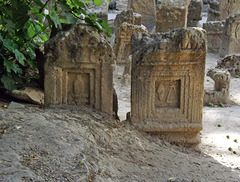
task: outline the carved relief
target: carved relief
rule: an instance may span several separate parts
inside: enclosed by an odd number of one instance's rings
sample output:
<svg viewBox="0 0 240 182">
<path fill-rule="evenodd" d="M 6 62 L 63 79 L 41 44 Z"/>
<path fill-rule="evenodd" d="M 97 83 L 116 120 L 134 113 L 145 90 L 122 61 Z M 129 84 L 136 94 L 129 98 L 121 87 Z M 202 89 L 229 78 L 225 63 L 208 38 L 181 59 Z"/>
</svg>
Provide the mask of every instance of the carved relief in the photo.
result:
<svg viewBox="0 0 240 182">
<path fill-rule="evenodd" d="M 90 103 L 90 91 L 89 93 L 90 85 L 89 74 L 84 73 L 78 74 L 80 73 L 69 73 L 68 76 L 68 100 L 69 104 L 77 104 L 81 103 L 88 104 Z"/>
<path fill-rule="evenodd" d="M 155 98 L 155 107 L 158 108 L 166 107 L 173 108 L 179 108 L 180 106 L 180 80 L 176 80 L 172 81 L 168 80 L 163 80 L 165 81 L 158 81 L 155 83 L 156 87 Z"/>
</svg>

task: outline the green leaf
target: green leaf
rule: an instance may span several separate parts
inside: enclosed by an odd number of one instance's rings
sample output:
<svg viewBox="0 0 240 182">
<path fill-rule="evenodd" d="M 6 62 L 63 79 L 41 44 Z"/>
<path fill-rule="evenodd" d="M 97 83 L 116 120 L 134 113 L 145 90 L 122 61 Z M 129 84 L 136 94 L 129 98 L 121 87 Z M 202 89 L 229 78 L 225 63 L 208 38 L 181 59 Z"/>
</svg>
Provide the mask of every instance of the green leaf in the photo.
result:
<svg viewBox="0 0 240 182">
<path fill-rule="evenodd" d="M 112 31 L 109 27 L 107 22 L 105 20 L 101 20 L 101 24 L 104 29 L 105 29 L 107 34 L 109 35 L 107 36 L 111 36 L 112 32 Z"/>
<path fill-rule="evenodd" d="M 98 6 L 100 6 L 102 4 L 102 0 L 93 0 L 94 3 Z"/>
<path fill-rule="evenodd" d="M 16 58 L 20 64 L 24 66 L 25 65 L 24 61 L 25 57 L 18 49 L 15 49 L 14 52 Z"/>
<path fill-rule="evenodd" d="M 85 8 L 85 4 L 79 0 L 74 0 L 74 3 L 77 5 L 82 8 Z"/>
<path fill-rule="evenodd" d="M 11 69 L 14 73 L 17 73 L 22 74 L 22 69 L 20 68 L 19 67 L 17 64 L 12 62 L 5 59 L 4 60 L 4 66 L 6 67 L 7 71 L 7 72 L 11 73 Z"/>
<path fill-rule="evenodd" d="M 77 20 L 71 13 L 66 13 L 66 18 L 69 23 L 74 24 L 78 21 Z"/>
<path fill-rule="evenodd" d="M 58 28 L 62 29 L 62 26 L 59 18 L 57 14 L 53 11 L 51 14 L 53 22 L 56 28 Z"/>
<path fill-rule="evenodd" d="M 13 90 L 17 88 L 15 84 L 15 82 L 12 77 L 11 77 L 8 75 L 4 75 L 3 77 L 2 75 L 1 81 L 6 89 L 10 91 Z"/>
</svg>

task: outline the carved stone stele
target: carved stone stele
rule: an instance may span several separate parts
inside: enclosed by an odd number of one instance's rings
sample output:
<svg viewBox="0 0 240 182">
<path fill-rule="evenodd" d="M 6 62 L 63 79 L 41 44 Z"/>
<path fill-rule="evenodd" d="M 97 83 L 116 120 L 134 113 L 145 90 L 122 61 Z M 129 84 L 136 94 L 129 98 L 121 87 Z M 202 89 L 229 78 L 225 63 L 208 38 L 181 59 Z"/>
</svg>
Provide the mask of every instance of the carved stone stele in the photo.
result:
<svg viewBox="0 0 240 182">
<path fill-rule="evenodd" d="M 113 51 L 104 34 L 98 32 L 95 28 L 88 26 L 76 26 L 68 31 L 58 33 L 57 35 L 45 43 L 45 53 L 46 61 L 44 66 L 45 76 L 44 82 L 45 104 L 48 105 L 53 105 L 66 104 L 71 105 L 86 104 L 109 114 L 112 114 L 113 90 L 113 74 L 112 70 L 113 58 Z"/>
<path fill-rule="evenodd" d="M 198 136 L 202 128 L 202 114 L 204 87 L 205 65 L 206 52 L 205 31 L 199 28 L 185 28 L 181 29 L 176 29 L 168 33 L 156 34 L 147 34 L 137 33 L 132 36 L 132 47 L 133 53 L 132 58 L 131 103 L 131 120 L 132 124 L 138 127 L 143 131 L 164 134 L 170 141 L 192 144 L 197 144 L 201 141 Z"/>
<path fill-rule="evenodd" d="M 233 54 L 240 53 L 240 13 L 236 14 L 234 14 L 228 17 L 226 20 L 223 31 L 222 40 L 219 50 L 219 54 L 221 57 L 225 57 L 227 55 Z"/>
<path fill-rule="evenodd" d="M 187 21 L 188 5 L 189 7 L 190 0 L 158 0 L 157 8 L 156 13 L 156 28 L 155 32 L 167 32 L 175 28 L 182 28 L 187 26 Z"/>
</svg>

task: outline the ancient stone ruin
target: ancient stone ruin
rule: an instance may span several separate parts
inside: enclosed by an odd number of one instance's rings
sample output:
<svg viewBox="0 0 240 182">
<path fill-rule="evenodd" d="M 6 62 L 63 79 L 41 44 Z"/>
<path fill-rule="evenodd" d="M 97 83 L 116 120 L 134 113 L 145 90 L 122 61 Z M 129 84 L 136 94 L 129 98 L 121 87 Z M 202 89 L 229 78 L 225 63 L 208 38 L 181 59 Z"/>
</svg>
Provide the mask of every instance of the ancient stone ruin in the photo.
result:
<svg viewBox="0 0 240 182">
<path fill-rule="evenodd" d="M 100 6 L 98 6 L 92 2 L 90 1 L 89 3 L 88 1 L 87 12 L 91 13 L 95 13 L 98 15 L 96 16 L 106 21 L 108 21 L 108 10 L 109 2 L 106 0 L 102 0 L 102 2 Z"/>
<path fill-rule="evenodd" d="M 198 135 L 202 128 L 202 113 L 203 103 L 205 67 L 206 50 L 205 35 L 204 31 L 199 28 L 185 28 L 181 29 L 176 29 L 170 32 L 163 34 L 146 34 L 138 33 L 133 35 L 132 40 L 132 48 L 133 52 L 132 63 L 131 107 L 131 123 L 144 131 L 162 134 L 172 141 L 196 144 L 200 142 Z"/>
<path fill-rule="evenodd" d="M 98 32 L 95 28 L 88 26 L 76 26 L 69 30 L 70 31 L 61 32 L 51 39 L 45 44 L 45 52 L 46 62 L 44 66 L 45 74 L 44 90 L 45 98 L 45 105 L 56 105 L 67 104 L 71 105 L 86 104 L 91 106 L 99 110 L 112 115 L 113 99 L 113 73 L 112 69 L 113 57 L 113 52 L 111 46 L 106 40 L 105 35 Z"/>
<path fill-rule="evenodd" d="M 230 84 L 230 80 L 231 76 L 229 72 L 227 70 L 223 70 L 215 68 L 208 71 L 207 76 L 208 76 L 213 79 L 215 83 L 214 86 L 214 90 L 206 91 L 205 90 L 204 99 L 204 105 L 208 105 L 209 103 L 216 104 L 222 103 L 224 104 L 228 104 L 229 98 Z"/>
<path fill-rule="evenodd" d="M 208 10 L 208 17 L 207 21 L 219 21 L 224 20 L 229 16 L 233 14 L 240 13 L 240 1 L 238 0 L 208 0 L 209 7 Z"/>
<path fill-rule="evenodd" d="M 210 22 L 203 23 L 203 29 L 205 29 L 207 33 L 207 44 L 208 52 L 218 53 L 219 52 L 219 48 L 221 44 L 222 40 L 222 37 L 224 26 L 225 21 L 208 21 Z"/>
<path fill-rule="evenodd" d="M 240 12 L 239 14 L 235 14 L 230 16 L 226 19 L 225 25 L 224 27 L 222 41 L 219 50 L 219 54 L 221 57 L 225 57 L 227 55 L 238 53 L 240 53 Z"/>
<path fill-rule="evenodd" d="M 187 18 L 188 8 L 190 0 L 159 0 L 157 5 L 156 16 L 156 32 L 167 32 L 175 28 L 179 28 L 186 27 L 187 25 Z"/>
<path fill-rule="evenodd" d="M 152 32 L 156 23 L 156 17 L 155 4 L 155 0 L 129 0 L 128 3 L 128 9 L 133 9 L 133 12 L 136 13 L 140 14 L 142 17 L 142 24 L 147 28 L 149 32 Z"/>
<path fill-rule="evenodd" d="M 143 26 L 141 26 L 141 15 L 135 13 L 134 14 L 132 9 L 126 11 L 124 11 L 117 15 L 115 20 L 114 23 L 115 34 L 114 51 L 116 57 L 117 63 L 125 63 L 128 61 L 129 57 L 132 53 L 131 48 L 131 38 L 134 33 L 137 32 L 147 33 L 147 29 Z"/>
<path fill-rule="evenodd" d="M 228 70 L 233 77 L 240 76 L 240 54 L 236 54 L 234 55 L 230 55 L 225 57 L 225 58 L 218 62 L 217 66 L 216 67 L 216 68 L 221 69 L 223 69 Z"/>
<path fill-rule="evenodd" d="M 200 25 L 199 21 L 202 20 L 202 12 L 203 4 L 202 0 L 191 0 L 188 8 L 187 23 L 187 27 L 200 27 Z"/>
</svg>

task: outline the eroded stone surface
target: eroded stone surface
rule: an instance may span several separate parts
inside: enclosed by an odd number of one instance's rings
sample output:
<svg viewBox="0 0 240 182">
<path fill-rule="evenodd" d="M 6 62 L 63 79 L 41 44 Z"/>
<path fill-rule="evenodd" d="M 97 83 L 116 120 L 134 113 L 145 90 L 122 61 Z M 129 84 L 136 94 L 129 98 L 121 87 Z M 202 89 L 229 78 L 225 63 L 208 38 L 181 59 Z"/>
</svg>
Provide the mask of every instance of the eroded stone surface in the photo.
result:
<svg viewBox="0 0 240 182">
<path fill-rule="evenodd" d="M 222 40 L 222 37 L 224 26 L 225 21 L 208 21 L 210 22 L 203 23 L 203 29 L 205 29 L 207 33 L 207 47 L 209 52 L 217 53 L 219 52 L 219 48 L 221 44 Z"/>
<path fill-rule="evenodd" d="M 175 28 L 181 28 L 186 27 L 187 23 L 187 16 L 188 8 L 190 1 L 191 0 L 158 0 L 156 15 L 156 32 L 167 32 Z"/>
<path fill-rule="evenodd" d="M 229 16 L 240 12 L 240 1 L 238 0 L 208 0 L 209 7 L 208 10 L 208 21 L 217 21 L 224 20 Z"/>
<path fill-rule="evenodd" d="M 115 56 L 116 54 L 117 63 L 123 63 L 128 61 L 129 57 L 132 53 L 131 44 L 131 38 L 134 33 L 137 32 L 147 33 L 147 29 L 143 26 L 135 25 L 124 22 L 116 32 L 115 37 L 114 50 Z"/>
<path fill-rule="evenodd" d="M 235 14 L 228 17 L 226 20 L 223 31 L 222 40 L 219 50 L 219 54 L 221 57 L 225 57 L 227 55 L 233 54 L 240 53 L 240 12 L 239 14 Z"/>
<path fill-rule="evenodd" d="M 87 11 L 87 12 L 92 13 L 96 13 L 98 17 L 104 19 L 106 21 L 108 21 L 108 10 L 109 2 L 106 0 L 102 0 L 102 2 L 100 6 L 98 6 L 91 1 L 88 2 Z"/>
<path fill-rule="evenodd" d="M 133 9 L 134 14 L 135 13 L 139 13 L 142 17 L 142 24 L 147 28 L 149 32 L 152 32 L 155 26 L 156 22 L 156 17 L 155 4 L 155 0 L 129 0 L 128 3 L 128 9 Z"/>
<path fill-rule="evenodd" d="M 198 136 L 199 132 L 202 128 L 202 115 L 203 95 L 204 91 L 203 87 L 204 81 L 206 49 L 205 34 L 203 30 L 198 28 L 185 28 L 183 29 L 176 29 L 168 33 L 162 34 L 153 34 L 153 35 L 137 33 L 132 37 L 132 47 L 133 51 L 132 66 L 131 105 L 131 122 L 141 129 L 147 132 L 155 132 L 163 134 L 170 140 L 177 142 L 196 143 L 200 142 Z"/>
<path fill-rule="evenodd" d="M 225 69 L 229 71 L 231 75 L 235 77 L 236 76 L 240 76 L 240 54 L 236 54 L 234 55 L 226 56 L 225 58 L 218 62 L 218 64 L 216 68 L 223 69 Z"/>
<path fill-rule="evenodd" d="M 45 72 L 45 80 L 44 87 L 45 97 L 45 104 L 49 105 L 70 104 L 68 105 L 82 104 L 86 104 L 109 114 L 112 114 L 113 96 L 112 69 L 111 65 L 113 62 L 113 54 L 111 46 L 107 41 L 105 35 L 98 32 L 95 28 L 87 26 L 76 26 L 68 31 L 59 33 L 58 35 L 48 41 L 45 45 L 46 62 L 44 66 Z"/>
<path fill-rule="evenodd" d="M 188 8 L 187 23 L 187 27 L 200 27 L 200 25 L 199 21 L 202 20 L 202 12 L 203 4 L 202 0 L 191 0 Z"/>
<path fill-rule="evenodd" d="M 204 105 L 208 105 L 206 104 L 211 103 L 217 104 L 220 103 L 227 104 L 229 100 L 230 83 L 230 79 L 231 75 L 230 74 L 227 70 L 223 70 L 215 68 L 208 71 L 207 76 L 208 76 L 213 79 L 215 83 L 214 86 L 214 90 L 210 91 L 209 90 L 205 91 L 204 98 Z"/>
</svg>

